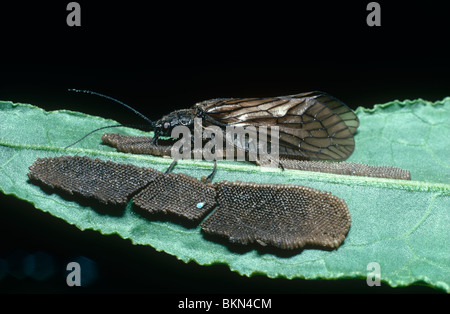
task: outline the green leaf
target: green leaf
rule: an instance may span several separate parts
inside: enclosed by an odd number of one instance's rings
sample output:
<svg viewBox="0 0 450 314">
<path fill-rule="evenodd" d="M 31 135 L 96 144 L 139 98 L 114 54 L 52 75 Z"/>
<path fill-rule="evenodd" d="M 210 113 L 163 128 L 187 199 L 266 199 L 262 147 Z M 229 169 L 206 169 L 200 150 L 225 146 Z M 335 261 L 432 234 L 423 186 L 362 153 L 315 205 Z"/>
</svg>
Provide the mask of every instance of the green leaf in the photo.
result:
<svg viewBox="0 0 450 314">
<path fill-rule="evenodd" d="M 93 135 L 68 150 L 62 149 L 95 128 L 113 124 L 114 121 L 65 110 L 48 112 L 30 105 L 0 102 L 0 187 L 2 191 L 32 203 L 35 207 L 60 218 L 82 229 L 93 229 L 105 234 L 116 233 L 136 244 L 148 245 L 172 255 L 185 262 L 194 261 L 201 265 L 224 263 L 232 270 L 248 277 L 256 273 L 274 277 L 317 279 L 360 278 L 364 280 L 372 269 L 366 270 L 369 263 L 376 262 L 380 265 L 382 281 L 394 287 L 414 284 L 424 284 L 450 292 L 449 216 L 450 200 L 450 166 L 449 135 L 450 97 L 441 101 L 433 103 L 422 100 L 400 102 L 396 101 L 370 109 L 359 108 L 356 112 L 362 124 L 356 136 L 356 149 L 349 161 L 378 165 L 390 165 L 411 170 L 412 181 L 347 176 L 289 170 L 269 171 L 251 164 L 234 162 L 219 162 L 215 180 L 230 180 L 298 184 L 329 191 L 347 202 L 352 218 L 352 224 L 344 244 L 336 250 L 328 251 L 309 249 L 295 255 L 283 257 L 254 250 L 234 252 L 225 245 L 206 240 L 202 235 L 199 227 L 191 229 L 169 222 L 146 220 L 128 207 L 122 216 L 105 215 L 54 194 L 47 194 L 27 180 L 28 167 L 39 157 L 77 154 L 165 170 L 172 160 L 157 157 L 119 153 L 110 147 L 100 144 L 100 134 Z M 190 160 L 180 162 L 174 170 L 199 178 L 210 173 L 213 163 Z M 124 134 L 143 135 L 139 130 L 123 129 Z"/>
</svg>

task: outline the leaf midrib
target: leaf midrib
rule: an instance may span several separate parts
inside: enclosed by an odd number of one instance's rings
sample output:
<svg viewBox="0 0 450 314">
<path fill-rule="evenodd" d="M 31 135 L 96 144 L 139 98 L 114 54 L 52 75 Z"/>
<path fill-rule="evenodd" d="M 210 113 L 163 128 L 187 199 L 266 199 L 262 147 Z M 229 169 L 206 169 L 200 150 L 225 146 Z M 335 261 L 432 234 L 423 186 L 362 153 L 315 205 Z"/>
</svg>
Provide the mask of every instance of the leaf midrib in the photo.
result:
<svg viewBox="0 0 450 314">
<path fill-rule="evenodd" d="M 287 182 L 304 178 L 320 182 L 357 186 L 380 187 L 410 191 L 431 192 L 440 192 L 444 194 L 450 194 L 450 184 L 408 180 L 402 180 L 372 177 L 366 177 L 315 172 L 288 169 L 284 170 L 278 169 L 272 172 L 283 172 Z M 60 147 L 48 145 L 24 144 L 7 142 L 0 141 L 0 146 L 16 149 L 26 150 L 59 152 L 62 154 L 82 154 L 92 156 L 119 157 L 123 159 L 144 161 L 148 161 L 153 164 L 168 165 L 173 161 L 168 158 L 162 158 L 149 155 L 143 155 L 104 151 L 92 149 L 78 148 L 69 148 L 67 149 Z M 219 169 L 250 173 L 263 172 L 258 166 L 250 165 L 251 166 L 244 165 L 218 162 L 217 167 Z M 213 165 L 205 161 L 191 160 L 182 160 L 177 163 L 177 167 L 186 168 L 193 166 L 204 168 L 212 169 Z"/>
</svg>

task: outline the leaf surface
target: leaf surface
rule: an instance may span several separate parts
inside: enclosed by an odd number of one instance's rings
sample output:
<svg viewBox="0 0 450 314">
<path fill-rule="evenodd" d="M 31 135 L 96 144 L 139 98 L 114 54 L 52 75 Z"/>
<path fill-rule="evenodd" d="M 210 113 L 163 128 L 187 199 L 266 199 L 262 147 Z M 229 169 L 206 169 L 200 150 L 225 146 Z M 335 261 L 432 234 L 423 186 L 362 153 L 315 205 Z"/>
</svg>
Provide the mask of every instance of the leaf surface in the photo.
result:
<svg viewBox="0 0 450 314">
<path fill-rule="evenodd" d="M 450 292 L 450 245 L 449 241 L 450 211 L 450 126 L 448 120 L 450 116 L 450 97 L 435 103 L 420 100 L 388 103 L 371 109 L 358 108 L 356 112 L 362 124 L 355 136 L 356 144 L 355 151 L 348 161 L 377 165 L 389 165 L 411 170 L 412 181 L 359 177 L 289 170 L 272 171 L 242 162 L 219 162 L 215 181 L 226 180 L 297 184 L 328 191 L 346 201 L 351 214 L 352 224 L 344 244 L 336 250 L 328 251 L 311 249 L 285 256 L 254 250 L 236 251 L 225 245 L 205 239 L 199 227 L 191 229 L 166 221 L 151 221 L 134 212 L 129 205 L 121 216 L 106 215 L 72 201 L 65 200 L 55 193 L 49 195 L 27 180 L 28 167 L 38 158 L 65 155 L 81 155 L 154 168 L 163 171 L 169 166 L 171 160 L 157 157 L 119 153 L 100 142 L 101 132 L 68 149 L 64 148 L 95 128 L 113 124 L 115 121 L 64 110 L 48 112 L 30 105 L 0 101 L 0 190 L 29 202 L 36 207 L 82 229 L 93 229 L 105 234 L 116 233 L 136 244 L 148 245 L 172 255 L 185 262 L 194 261 L 201 265 L 224 263 L 232 270 L 247 276 L 257 273 L 272 277 L 317 279 L 360 278 L 365 280 L 369 271 L 366 265 L 376 261 L 381 267 L 381 280 L 392 286 L 404 286 L 416 283 L 424 284 Z M 180 161 L 174 170 L 199 178 L 212 172 L 212 163 L 201 161 Z M 121 133 L 140 136 L 145 132 L 124 128 Z"/>
</svg>

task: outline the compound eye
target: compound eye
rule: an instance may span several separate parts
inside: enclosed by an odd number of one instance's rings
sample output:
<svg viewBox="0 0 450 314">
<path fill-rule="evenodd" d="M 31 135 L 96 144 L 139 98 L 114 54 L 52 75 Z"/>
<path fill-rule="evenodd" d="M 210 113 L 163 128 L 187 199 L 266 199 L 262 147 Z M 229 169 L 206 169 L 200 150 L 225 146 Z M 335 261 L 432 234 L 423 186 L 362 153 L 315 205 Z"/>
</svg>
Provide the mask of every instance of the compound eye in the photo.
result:
<svg viewBox="0 0 450 314">
<path fill-rule="evenodd" d="M 164 129 L 169 129 L 170 127 L 170 123 L 169 122 L 165 122 L 163 125 Z"/>
</svg>

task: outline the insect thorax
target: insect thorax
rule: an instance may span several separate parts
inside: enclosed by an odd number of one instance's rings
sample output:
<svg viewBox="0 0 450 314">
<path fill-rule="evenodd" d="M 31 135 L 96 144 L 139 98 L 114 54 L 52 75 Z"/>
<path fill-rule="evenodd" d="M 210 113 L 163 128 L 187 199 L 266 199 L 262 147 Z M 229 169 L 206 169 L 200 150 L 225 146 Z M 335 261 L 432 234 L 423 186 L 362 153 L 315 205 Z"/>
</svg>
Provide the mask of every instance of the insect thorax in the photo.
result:
<svg viewBox="0 0 450 314">
<path fill-rule="evenodd" d="M 196 116 L 192 109 L 182 109 L 180 110 L 174 111 L 158 120 L 155 125 L 157 130 L 158 128 L 162 135 L 170 136 L 172 129 L 178 126 L 185 126 L 189 128 L 193 128 L 194 123 L 194 119 Z"/>
</svg>

